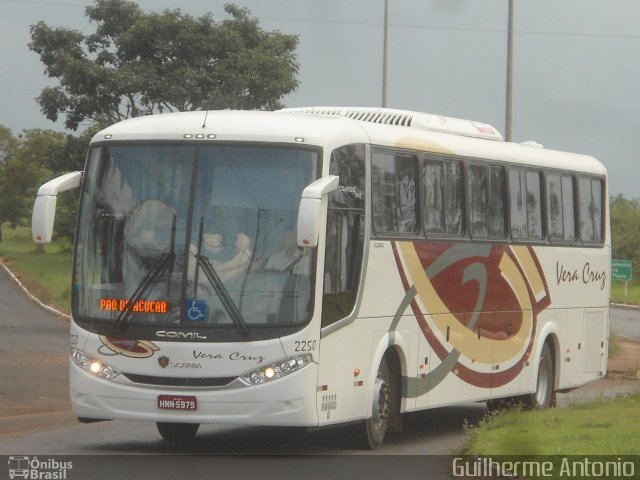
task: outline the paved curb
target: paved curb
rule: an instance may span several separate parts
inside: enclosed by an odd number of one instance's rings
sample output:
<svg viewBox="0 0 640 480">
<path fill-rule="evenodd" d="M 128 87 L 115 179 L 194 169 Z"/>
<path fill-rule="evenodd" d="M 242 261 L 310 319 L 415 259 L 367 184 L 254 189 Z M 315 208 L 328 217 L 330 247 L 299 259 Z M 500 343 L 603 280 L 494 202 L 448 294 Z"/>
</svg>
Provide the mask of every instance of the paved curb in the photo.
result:
<svg viewBox="0 0 640 480">
<path fill-rule="evenodd" d="M 640 306 L 632 305 L 628 304 L 610 303 L 610 306 L 613 307 L 621 309 L 636 310 L 640 310 Z"/>
<path fill-rule="evenodd" d="M 0 266 L 6 271 L 9 276 L 24 293 L 37 305 L 43 309 L 66 320 L 70 320 L 70 316 L 48 305 L 47 305 L 31 294 L 28 290 L 9 268 L 0 259 Z"/>
</svg>

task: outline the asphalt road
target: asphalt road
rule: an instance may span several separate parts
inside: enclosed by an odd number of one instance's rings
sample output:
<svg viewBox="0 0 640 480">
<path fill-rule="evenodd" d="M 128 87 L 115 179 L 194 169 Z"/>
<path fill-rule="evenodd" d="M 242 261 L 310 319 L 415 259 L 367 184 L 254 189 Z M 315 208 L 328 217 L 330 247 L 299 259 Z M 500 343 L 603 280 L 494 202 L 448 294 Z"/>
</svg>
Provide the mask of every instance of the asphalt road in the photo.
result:
<svg viewBox="0 0 640 480">
<path fill-rule="evenodd" d="M 64 422 L 56 417 L 69 417 L 67 370 L 68 366 L 69 330 L 68 322 L 53 315 L 36 306 L 9 278 L 4 269 L 0 267 L 0 364 L 2 369 L 0 379 L 0 434 L 15 430 L 15 424 L 20 424 L 24 427 Z M 7 421 L 12 418 L 11 424 Z"/>
<path fill-rule="evenodd" d="M 70 410 L 68 398 L 68 322 L 36 306 L 9 278 L 4 270 L 0 268 L 0 403 L 0 455 L 71 456 L 89 469 L 87 478 L 98 479 L 101 471 L 108 472 L 103 478 L 180 478 L 187 468 L 191 478 L 209 478 L 212 470 L 226 473 L 215 478 L 248 478 L 251 473 L 260 478 L 283 478 L 302 476 L 306 478 L 396 478 L 399 469 L 405 478 L 424 478 L 427 471 L 430 479 L 450 478 L 451 462 L 449 456 L 464 440 L 464 423 L 478 422 L 486 412 L 483 404 L 470 404 L 407 415 L 404 432 L 388 437 L 380 451 L 354 450 L 346 441 L 343 429 L 309 432 L 305 430 L 213 425 L 202 425 L 195 441 L 178 446 L 162 441 L 153 423 L 116 421 L 86 424 L 77 423 Z M 107 469 L 102 468 L 104 455 L 111 459 Z M 142 455 L 141 459 L 131 461 L 130 454 Z M 129 458 L 124 466 L 121 458 Z M 0 476 L 5 468 L 0 464 Z"/>
<path fill-rule="evenodd" d="M 611 308 L 611 329 L 619 336 L 629 339 L 640 341 L 640 309 L 636 308 Z"/>
<path fill-rule="evenodd" d="M 140 460 L 131 463 L 130 477 L 125 473 L 118 474 L 119 478 L 146 478 L 153 471 L 153 478 L 175 478 L 180 469 L 189 464 L 198 478 L 197 472 L 208 472 L 213 468 L 229 473 L 216 478 L 246 478 L 250 472 L 244 470 L 249 465 L 263 478 L 282 478 L 282 468 L 294 476 L 296 468 L 326 477 L 326 458 L 331 458 L 333 463 L 346 460 L 343 470 L 368 478 L 397 478 L 398 467 L 406 478 L 450 478 L 451 455 L 464 441 L 464 424 L 480 421 L 485 412 L 484 404 L 472 404 L 444 408 L 406 415 L 404 432 L 388 437 L 381 449 L 373 452 L 354 450 L 345 443 L 344 430 L 328 430 L 310 433 L 303 430 L 211 425 L 203 425 L 195 441 L 180 445 L 169 444 L 161 440 L 153 424 L 116 421 L 84 425 L 76 423 L 68 404 L 68 323 L 34 305 L 0 268 L 0 405 L 0 455 L 91 455 L 97 461 L 87 462 L 92 469 L 101 464 L 100 456 L 113 456 L 109 478 L 113 478 L 119 455 L 153 455 L 148 461 Z M 635 338 L 640 338 L 640 311 L 613 309 L 612 324 L 616 332 Z M 157 454 L 169 455 L 173 462 L 157 461 Z M 334 478 L 353 478 L 353 475 L 341 477 L 334 470 L 328 473 Z M 217 459 L 213 467 L 209 459 Z M 372 460 L 363 461 L 363 454 Z M 100 478 L 93 471 L 92 478 Z"/>
</svg>

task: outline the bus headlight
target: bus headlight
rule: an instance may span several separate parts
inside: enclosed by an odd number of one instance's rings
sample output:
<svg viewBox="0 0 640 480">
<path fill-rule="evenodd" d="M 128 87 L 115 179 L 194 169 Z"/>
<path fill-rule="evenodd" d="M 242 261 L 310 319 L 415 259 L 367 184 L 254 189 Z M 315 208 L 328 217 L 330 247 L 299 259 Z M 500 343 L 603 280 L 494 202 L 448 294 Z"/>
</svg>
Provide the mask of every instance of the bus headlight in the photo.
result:
<svg viewBox="0 0 640 480">
<path fill-rule="evenodd" d="M 106 365 L 100 360 L 92 358 L 80 350 L 72 349 L 71 352 L 71 360 L 83 370 L 99 378 L 107 380 L 112 380 L 118 376 L 121 373 L 110 366 Z"/>
<path fill-rule="evenodd" d="M 283 377 L 301 369 L 305 366 L 312 362 L 312 356 L 308 354 L 291 358 L 286 360 L 262 367 L 246 374 L 240 378 L 248 385 L 260 385 Z"/>
</svg>

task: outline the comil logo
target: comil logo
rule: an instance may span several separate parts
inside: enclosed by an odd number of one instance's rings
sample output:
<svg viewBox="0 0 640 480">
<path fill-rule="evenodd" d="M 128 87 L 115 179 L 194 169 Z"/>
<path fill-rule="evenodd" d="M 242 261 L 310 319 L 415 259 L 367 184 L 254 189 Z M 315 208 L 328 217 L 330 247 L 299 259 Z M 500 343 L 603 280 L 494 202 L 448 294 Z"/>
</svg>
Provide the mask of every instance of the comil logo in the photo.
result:
<svg viewBox="0 0 640 480">
<path fill-rule="evenodd" d="M 9 477 L 11 480 L 16 479 L 47 480 L 64 480 L 68 479 L 68 471 L 73 468 L 73 462 L 69 461 L 61 461 L 53 458 L 41 459 L 37 457 L 19 456 L 10 456 L 8 462 Z"/>
</svg>

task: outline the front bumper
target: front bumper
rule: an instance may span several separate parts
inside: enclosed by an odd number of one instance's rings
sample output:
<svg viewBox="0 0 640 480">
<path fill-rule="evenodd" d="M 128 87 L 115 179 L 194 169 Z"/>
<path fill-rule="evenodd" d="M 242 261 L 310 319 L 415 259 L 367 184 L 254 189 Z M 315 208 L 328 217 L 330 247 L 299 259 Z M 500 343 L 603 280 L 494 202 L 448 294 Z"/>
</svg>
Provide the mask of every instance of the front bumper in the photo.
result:
<svg viewBox="0 0 640 480">
<path fill-rule="evenodd" d="M 312 427 L 318 425 L 316 402 L 317 374 L 317 364 L 313 363 L 285 377 L 261 385 L 247 386 L 237 381 L 225 387 L 201 388 L 163 387 L 133 383 L 127 380 L 110 381 L 94 377 L 71 362 L 70 369 L 70 395 L 74 414 L 78 417 L 88 419 L 103 419 L 144 420 L 158 422 L 203 423 L 218 423 L 273 426 L 297 426 Z M 158 408 L 158 395 L 196 396 L 197 400 L 197 410 L 189 411 L 163 410 Z"/>
</svg>

